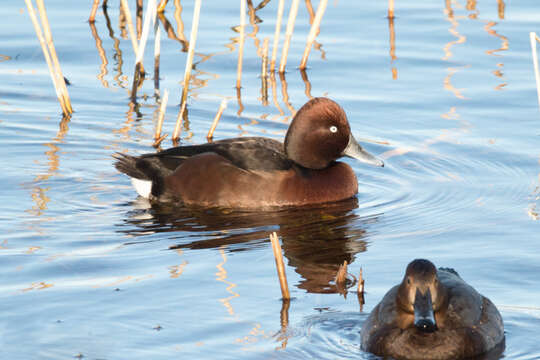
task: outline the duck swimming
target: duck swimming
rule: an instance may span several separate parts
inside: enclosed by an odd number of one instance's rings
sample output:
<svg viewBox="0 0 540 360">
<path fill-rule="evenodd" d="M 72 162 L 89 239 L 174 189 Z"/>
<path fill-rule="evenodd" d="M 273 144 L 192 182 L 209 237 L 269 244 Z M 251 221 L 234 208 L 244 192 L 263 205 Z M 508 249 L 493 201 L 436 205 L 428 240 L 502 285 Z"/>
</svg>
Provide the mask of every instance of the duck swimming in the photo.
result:
<svg viewBox="0 0 540 360">
<path fill-rule="evenodd" d="M 443 268 L 436 269 L 432 262 L 422 259 L 416 259 L 408 265 L 402 282 L 389 290 L 379 304 L 373 309 L 361 330 L 361 345 L 362 349 L 380 356 L 387 356 L 397 359 L 460 359 L 481 355 L 498 346 L 504 346 L 504 331 L 502 317 L 493 303 L 465 282 L 453 269 Z"/>
<path fill-rule="evenodd" d="M 298 206 L 337 201 L 353 197 L 358 192 L 358 181 L 349 164 L 335 161 L 345 155 L 376 166 L 384 166 L 383 162 L 366 152 L 353 137 L 345 112 L 335 101 L 320 96 L 309 101 L 298 110 L 290 125 L 283 143 L 273 139 L 261 137 L 232 138 L 205 144 L 175 147 L 160 152 L 135 156 L 117 153 L 113 155 L 116 159 L 115 168 L 131 177 L 134 186 L 140 195 L 153 201 L 165 201 L 205 207 L 250 208 L 264 208 L 282 206 Z"/>
</svg>

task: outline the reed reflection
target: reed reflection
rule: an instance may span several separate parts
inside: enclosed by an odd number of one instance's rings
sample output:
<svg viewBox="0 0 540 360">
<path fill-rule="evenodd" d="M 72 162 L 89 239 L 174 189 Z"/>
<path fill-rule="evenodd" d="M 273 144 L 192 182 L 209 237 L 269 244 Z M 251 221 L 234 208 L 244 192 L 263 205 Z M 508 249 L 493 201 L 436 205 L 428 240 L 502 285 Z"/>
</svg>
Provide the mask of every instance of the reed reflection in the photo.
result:
<svg viewBox="0 0 540 360">
<path fill-rule="evenodd" d="M 394 65 L 393 67 L 394 61 L 398 59 L 397 58 L 395 48 L 395 32 L 394 21 L 395 17 L 391 16 L 388 17 L 388 18 L 390 42 L 390 57 L 392 66 L 391 70 L 392 74 L 392 78 L 393 80 L 397 80 L 397 69 Z"/>
<path fill-rule="evenodd" d="M 166 17 L 162 12 L 157 12 L 157 16 L 167 34 L 168 38 L 180 42 L 182 45 L 182 52 L 187 52 L 189 44 L 185 37 L 183 33 L 183 24 L 179 14 L 177 19 L 176 18 L 177 23 L 181 24 L 182 33 L 180 30 L 178 35 L 174 32 L 174 28 Z M 180 10 L 178 14 L 182 13 L 180 4 Z M 175 14 L 176 17 L 176 11 Z"/>
<path fill-rule="evenodd" d="M 97 50 L 101 61 L 100 68 L 100 73 L 96 76 L 102 83 L 103 87 L 108 88 L 109 86 L 107 81 L 105 77 L 108 73 L 107 66 L 108 62 L 105 51 L 102 45 L 102 41 L 98 34 L 96 27 L 94 22 L 89 22 L 89 23 L 91 29 L 92 35 L 95 41 Z"/>
<path fill-rule="evenodd" d="M 59 158 L 58 152 L 61 150 L 57 144 L 62 143 L 65 136 L 69 129 L 68 125 L 70 120 L 70 116 L 63 116 L 59 125 L 59 129 L 56 135 L 51 142 L 43 144 L 49 148 L 45 153 L 48 160 L 48 168 L 46 174 L 41 174 L 36 176 L 33 182 L 37 184 L 48 179 L 58 173 L 60 156 Z M 37 185 L 31 189 L 31 197 L 35 204 L 31 209 L 26 211 L 33 215 L 38 216 L 42 215 L 47 208 L 47 205 L 51 199 L 46 195 L 49 188 Z"/>
<path fill-rule="evenodd" d="M 501 44 L 500 48 L 488 50 L 485 51 L 486 54 L 496 57 L 500 57 L 502 55 L 498 52 L 507 51 L 509 46 L 509 41 L 507 37 L 503 35 L 497 33 L 493 28 L 493 26 L 497 25 L 497 22 L 491 21 L 486 23 L 484 29 L 488 34 L 497 38 L 501 40 Z M 504 63 L 500 62 L 496 64 L 497 68 L 492 71 L 492 74 L 503 81 L 503 82 L 496 86 L 494 90 L 501 90 L 508 84 L 504 80 L 504 72 L 503 74 Z"/>
<path fill-rule="evenodd" d="M 104 17 L 106 21 L 106 25 L 109 32 L 109 36 L 113 41 L 115 53 L 112 58 L 116 60 L 116 72 L 117 74 L 113 77 L 119 87 L 123 88 L 127 88 L 127 83 L 121 81 L 123 80 L 126 81 L 128 80 L 123 77 L 122 69 L 123 61 L 122 56 L 122 52 L 120 48 L 120 40 L 115 36 L 114 31 L 112 27 L 110 18 L 108 14 L 106 2 L 104 2 L 102 8 Z"/>
<path fill-rule="evenodd" d="M 311 94 L 311 84 L 307 75 L 307 73 L 305 69 L 301 69 L 300 71 L 305 87 L 305 92 L 306 96 L 308 99 L 312 99 L 313 98 Z"/>
<path fill-rule="evenodd" d="M 271 212 L 248 212 L 228 211 L 216 209 L 210 210 L 201 210 L 162 204 L 156 204 L 148 208 L 130 211 L 120 232 L 136 236 L 143 236 L 165 232 L 182 232 L 171 237 L 180 242 L 169 249 L 222 249 L 225 245 L 228 252 L 248 251 L 269 242 L 268 237 L 271 232 L 276 231 L 282 239 L 282 249 L 288 263 L 302 278 L 297 287 L 313 293 L 334 293 L 339 292 L 334 281 L 338 268 L 345 260 L 350 264 L 355 261 L 356 254 L 367 250 L 365 224 L 377 221 L 377 217 L 366 219 L 359 217 L 354 211 L 358 206 L 357 198 L 317 207 L 278 210 Z M 200 240 L 200 233 L 205 233 L 204 240 Z M 138 243 L 136 239 L 130 244 Z"/>
</svg>

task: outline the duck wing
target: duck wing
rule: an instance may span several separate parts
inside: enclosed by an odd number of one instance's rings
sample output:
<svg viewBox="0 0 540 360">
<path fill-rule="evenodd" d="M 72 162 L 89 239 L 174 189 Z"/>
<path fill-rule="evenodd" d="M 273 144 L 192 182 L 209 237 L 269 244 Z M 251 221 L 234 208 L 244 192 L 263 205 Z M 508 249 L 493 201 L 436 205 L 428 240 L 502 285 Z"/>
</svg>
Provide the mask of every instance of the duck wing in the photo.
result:
<svg viewBox="0 0 540 360">
<path fill-rule="evenodd" d="M 478 324 L 482 315 L 483 297 L 473 287 L 469 285 L 452 269 L 449 270 L 440 268 L 438 272 L 439 279 L 446 288 L 448 292 L 449 302 L 448 306 L 447 321 L 451 321 L 454 327 L 472 326 Z"/>
<path fill-rule="evenodd" d="M 112 155 L 116 159 L 115 168 L 133 178 L 144 180 L 150 180 L 169 175 L 188 158 L 204 153 L 213 152 L 229 160 L 236 166 L 245 170 L 261 170 L 265 171 L 280 170 L 288 170 L 293 166 L 293 162 L 286 156 L 281 142 L 272 139 L 259 137 L 237 138 L 227 139 L 205 144 L 174 147 L 155 153 L 144 154 L 137 157 L 119 153 Z"/>
</svg>

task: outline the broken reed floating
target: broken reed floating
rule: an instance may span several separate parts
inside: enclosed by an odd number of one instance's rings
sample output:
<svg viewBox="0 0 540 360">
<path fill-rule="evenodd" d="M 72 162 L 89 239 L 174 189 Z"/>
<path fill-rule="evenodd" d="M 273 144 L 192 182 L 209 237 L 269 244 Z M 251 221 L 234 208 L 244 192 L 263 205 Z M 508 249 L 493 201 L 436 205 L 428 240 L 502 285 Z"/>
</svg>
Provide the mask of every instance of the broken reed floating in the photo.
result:
<svg viewBox="0 0 540 360">
<path fill-rule="evenodd" d="M 34 10 L 31 0 L 25 0 L 28 10 L 30 16 L 43 52 L 55 89 L 59 101 L 64 115 L 67 116 L 71 115 L 73 111 L 62 71 L 61 70 L 53 42 L 49 24 L 44 5 L 43 0 L 36 0 L 37 5 L 39 12 L 43 31 L 41 28 Z"/>
<path fill-rule="evenodd" d="M 284 73 L 287 60 L 288 52 L 292 36 L 294 29 L 295 20 L 298 12 L 299 0 L 293 0 L 289 14 L 285 37 L 280 64 L 279 71 L 280 73 Z"/>
<path fill-rule="evenodd" d="M 290 297 L 285 270 L 283 259 L 282 251 L 277 234 L 274 231 L 270 236 L 273 252 L 275 259 L 280 285 L 283 299 L 288 300 L 290 299 Z"/>
<path fill-rule="evenodd" d="M 306 47 L 303 54 L 303 57 L 300 64 L 300 69 L 303 70 L 306 68 L 307 60 L 315 38 L 319 32 L 320 24 L 325 11 L 327 6 L 328 0 L 320 0 L 316 13 L 315 17 L 310 30 L 306 44 Z"/>
<path fill-rule="evenodd" d="M 184 76 L 183 85 L 183 89 L 181 99 L 181 107 L 177 117 L 177 119 L 172 139 L 175 142 L 179 140 L 179 136 L 184 112 L 186 107 L 187 97 L 189 86 L 193 61 L 194 51 L 196 43 L 199 19 L 200 16 L 201 0 L 196 0 L 195 2 L 193 18 L 189 44 L 187 57 Z"/>
<path fill-rule="evenodd" d="M 241 80 L 243 60 L 243 53 L 245 38 L 245 32 L 246 18 L 245 14 L 246 10 L 246 0 L 240 0 L 240 22 L 239 43 L 238 54 L 237 73 L 236 88 L 241 88 Z"/>
<path fill-rule="evenodd" d="M 227 106 L 227 100 L 225 99 L 224 98 L 221 102 L 220 106 L 207 135 L 207 138 L 208 142 L 212 142 L 213 134 L 222 115 Z"/>
<path fill-rule="evenodd" d="M 90 17 L 89 15 L 89 20 L 87 20 L 91 23 L 93 23 L 95 22 L 95 18 L 97 11 L 98 5 L 99 7 L 100 0 L 94 0 L 91 10 Z"/>
<path fill-rule="evenodd" d="M 162 127 L 166 110 L 166 106 L 168 101 L 169 91 L 165 88 L 164 93 L 161 102 L 158 117 L 158 119 L 154 136 L 154 142 L 153 146 L 158 147 L 163 140 L 169 135 L 167 134 L 163 134 L 165 135 L 161 136 Z"/>
<path fill-rule="evenodd" d="M 279 37 L 284 7 L 284 0 L 279 0 L 278 10 L 276 22 L 276 26 L 274 35 L 273 44 L 272 54 L 270 66 L 270 71 L 273 72 L 275 71 L 275 67 L 277 52 L 278 45 L 279 41 Z"/>
<path fill-rule="evenodd" d="M 394 14 L 394 0 L 389 0 L 388 14 L 388 18 L 391 19 L 393 19 L 395 17 Z"/>
<path fill-rule="evenodd" d="M 144 74 L 141 70 L 143 67 L 143 58 L 150 27 L 150 23 L 156 21 L 156 5 L 155 0 L 149 0 L 147 9 L 144 20 L 143 29 L 140 41 L 138 46 L 136 58 L 135 63 L 135 69 L 133 79 L 131 98 L 132 102 L 136 102 L 137 91 L 142 79 L 144 78 Z"/>
<path fill-rule="evenodd" d="M 530 32 L 530 39 L 532 55 L 533 60 L 533 64 L 535 75 L 536 84 L 538 101 L 540 107 L 540 73 L 538 65 L 537 45 L 537 41 L 539 41 L 540 43 L 540 38 L 537 36 L 535 32 Z"/>
</svg>

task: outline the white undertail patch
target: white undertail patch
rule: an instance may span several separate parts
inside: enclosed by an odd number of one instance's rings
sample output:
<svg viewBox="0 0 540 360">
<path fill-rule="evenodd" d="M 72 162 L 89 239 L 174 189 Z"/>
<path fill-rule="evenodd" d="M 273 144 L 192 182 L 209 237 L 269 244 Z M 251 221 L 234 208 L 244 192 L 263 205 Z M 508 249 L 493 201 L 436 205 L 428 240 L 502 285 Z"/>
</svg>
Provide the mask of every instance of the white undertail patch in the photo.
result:
<svg viewBox="0 0 540 360">
<path fill-rule="evenodd" d="M 148 199 L 150 197 L 152 186 L 152 181 L 148 180 L 144 180 L 135 178 L 131 178 L 131 180 L 132 184 L 139 195 L 143 197 Z"/>
</svg>

